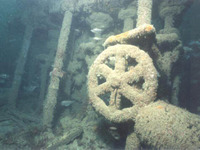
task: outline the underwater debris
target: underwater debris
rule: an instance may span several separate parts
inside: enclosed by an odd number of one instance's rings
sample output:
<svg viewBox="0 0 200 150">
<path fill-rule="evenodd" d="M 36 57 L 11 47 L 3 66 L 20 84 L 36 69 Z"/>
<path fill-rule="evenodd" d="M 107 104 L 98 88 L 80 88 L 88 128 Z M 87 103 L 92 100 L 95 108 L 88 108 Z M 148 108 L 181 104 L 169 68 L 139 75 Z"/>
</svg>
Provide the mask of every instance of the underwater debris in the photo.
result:
<svg viewBox="0 0 200 150">
<path fill-rule="evenodd" d="M 157 100 L 159 101 L 152 103 L 147 106 L 140 109 L 139 113 L 136 118 L 134 129 L 134 131 L 138 136 L 141 141 L 145 141 L 149 143 L 149 145 L 156 148 L 167 149 L 198 149 L 200 146 L 199 138 L 200 132 L 199 127 L 200 119 L 198 115 L 194 114 L 191 113 L 181 108 L 172 105 L 161 100 Z"/>
<path fill-rule="evenodd" d="M 70 31 L 71 29 L 72 18 L 72 14 L 70 11 L 66 11 L 64 15 L 64 16 L 61 29 L 60 31 L 60 35 L 58 40 L 58 44 L 56 54 L 53 65 L 54 66 L 51 78 L 50 77 L 49 85 L 47 91 L 46 98 L 44 102 L 43 109 L 44 109 L 43 114 L 43 124 L 49 126 L 51 126 L 52 121 L 54 116 L 54 112 L 55 106 L 57 102 L 57 95 L 60 83 L 60 81 L 59 77 L 62 78 L 64 74 L 63 73 L 61 69 L 63 68 L 64 54 L 66 53 L 66 49 Z"/>
<path fill-rule="evenodd" d="M 77 127 L 72 129 L 68 132 L 64 133 L 63 136 L 58 137 L 54 139 L 52 140 L 54 141 L 50 141 L 46 148 L 46 149 L 51 150 L 57 149 L 58 147 L 64 145 L 68 144 L 78 138 L 83 132 L 83 128 L 80 126 L 81 127 Z"/>
<path fill-rule="evenodd" d="M 118 44 L 133 44 L 134 46 L 134 42 L 135 43 L 141 39 L 147 38 L 149 35 L 149 37 L 155 34 L 155 27 L 154 29 L 153 25 L 148 24 L 144 24 L 140 26 L 139 27 L 128 31 L 117 35 L 113 35 L 107 38 L 103 44 L 104 47 L 106 47 Z"/>
</svg>

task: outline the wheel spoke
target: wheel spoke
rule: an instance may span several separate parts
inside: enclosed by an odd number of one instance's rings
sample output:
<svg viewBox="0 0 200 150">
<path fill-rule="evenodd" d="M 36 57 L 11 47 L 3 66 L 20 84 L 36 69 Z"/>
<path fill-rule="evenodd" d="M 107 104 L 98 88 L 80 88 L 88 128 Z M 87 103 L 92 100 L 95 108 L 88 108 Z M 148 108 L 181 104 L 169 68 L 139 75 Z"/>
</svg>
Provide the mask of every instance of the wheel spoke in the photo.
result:
<svg viewBox="0 0 200 150">
<path fill-rule="evenodd" d="M 115 69 L 118 73 L 118 71 L 121 72 L 125 72 L 125 58 L 123 56 L 117 55 L 116 54 L 115 65 Z"/>
<path fill-rule="evenodd" d="M 98 96 L 105 93 L 109 91 L 110 87 L 110 84 L 107 82 L 100 84 L 99 86 L 94 89 L 94 90 L 97 96 L 98 94 Z"/>
<path fill-rule="evenodd" d="M 102 74 L 106 79 L 108 77 L 111 72 L 113 72 L 113 70 L 111 68 L 104 64 L 100 64 L 102 65 L 99 65 L 97 72 L 101 72 L 99 73 Z"/>
<path fill-rule="evenodd" d="M 133 104 L 137 104 L 137 101 L 143 101 L 144 97 L 143 93 L 144 94 L 143 90 L 140 90 L 127 84 L 126 83 L 123 87 L 123 88 L 120 89 L 121 94 L 131 101 Z"/>
<path fill-rule="evenodd" d="M 109 104 L 109 106 L 114 106 L 115 104 L 115 100 L 116 90 L 115 92 L 116 88 L 115 90 L 111 92 Z"/>
<path fill-rule="evenodd" d="M 139 65 L 137 65 L 134 67 L 130 67 L 130 70 L 129 71 L 124 73 L 123 80 L 125 83 L 132 83 L 134 81 L 138 81 L 140 77 L 143 77 L 143 72 L 141 70 L 141 65 L 137 64 Z"/>
</svg>

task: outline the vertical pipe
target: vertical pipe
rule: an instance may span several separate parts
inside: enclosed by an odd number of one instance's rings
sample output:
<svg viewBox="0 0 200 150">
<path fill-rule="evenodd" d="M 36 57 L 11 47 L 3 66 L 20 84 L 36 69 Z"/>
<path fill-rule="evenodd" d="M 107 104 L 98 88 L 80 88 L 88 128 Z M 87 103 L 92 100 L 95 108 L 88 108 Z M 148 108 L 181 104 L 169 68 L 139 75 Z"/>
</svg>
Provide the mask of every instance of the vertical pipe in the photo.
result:
<svg viewBox="0 0 200 150">
<path fill-rule="evenodd" d="M 31 25 L 27 25 L 25 29 L 25 32 L 23 41 L 21 51 L 19 55 L 19 57 L 17 63 L 16 70 L 15 70 L 13 79 L 12 86 L 10 90 L 10 94 L 8 98 L 8 104 L 11 109 L 15 109 L 16 107 L 16 100 L 18 96 L 18 93 L 21 83 L 22 76 L 24 71 L 24 67 L 26 62 L 27 56 L 29 49 L 32 36 L 33 31 L 33 27 Z"/>
<path fill-rule="evenodd" d="M 144 24 L 151 24 L 152 9 L 152 5 L 153 1 L 151 0 L 138 0 L 138 9 L 137 13 L 138 17 L 137 19 L 137 23 L 136 27 L 137 27 Z"/>
<path fill-rule="evenodd" d="M 52 74 L 50 80 L 50 84 L 49 84 L 47 93 L 46 98 L 44 102 L 43 111 L 43 125 L 50 127 L 53 120 L 54 113 L 54 109 L 57 102 L 57 96 L 59 87 L 60 79 L 58 74 L 57 76 L 57 73 L 62 71 L 64 56 L 65 53 L 68 40 L 71 26 L 72 18 L 72 14 L 70 11 L 66 11 L 63 18 L 62 27 L 60 33 L 56 54 L 54 61 L 53 69 Z"/>
</svg>

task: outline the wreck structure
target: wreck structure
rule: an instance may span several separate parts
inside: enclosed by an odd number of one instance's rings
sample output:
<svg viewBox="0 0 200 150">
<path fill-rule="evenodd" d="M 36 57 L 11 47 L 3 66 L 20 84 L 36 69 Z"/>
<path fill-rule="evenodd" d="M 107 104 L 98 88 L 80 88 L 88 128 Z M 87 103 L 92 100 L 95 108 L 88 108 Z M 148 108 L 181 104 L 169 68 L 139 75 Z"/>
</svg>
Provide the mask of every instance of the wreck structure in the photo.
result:
<svg viewBox="0 0 200 150">
<path fill-rule="evenodd" d="M 40 149 L 114 149 L 118 148 L 129 150 L 144 148 L 161 149 L 200 149 L 200 117 L 182 108 L 180 96 L 182 79 L 180 65 L 184 52 L 179 27 L 181 15 L 192 5 L 192 1 L 184 0 L 167 0 L 163 1 L 155 0 L 51 0 L 36 0 L 31 3 L 32 9 L 26 11 L 30 16 L 24 15 L 26 19 L 24 31 L 24 38 L 14 73 L 6 107 L 7 117 L 10 122 L 10 126 L 19 125 L 8 137 L 2 135 L 3 139 L 0 144 L 3 148 Z M 31 92 L 24 94 L 23 89 L 24 85 L 30 85 L 34 83 L 34 87 Z M 200 103 L 194 106 L 197 114 Z M 26 6 L 30 8 L 29 3 L 19 2 Z M 27 109 L 32 111 L 26 114 Z M 41 44 L 37 42 L 42 39 Z M 13 146 L 8 144 L 14 142 Z M 32 106 L 26 109 L 28 105 Z"/>
</svg>

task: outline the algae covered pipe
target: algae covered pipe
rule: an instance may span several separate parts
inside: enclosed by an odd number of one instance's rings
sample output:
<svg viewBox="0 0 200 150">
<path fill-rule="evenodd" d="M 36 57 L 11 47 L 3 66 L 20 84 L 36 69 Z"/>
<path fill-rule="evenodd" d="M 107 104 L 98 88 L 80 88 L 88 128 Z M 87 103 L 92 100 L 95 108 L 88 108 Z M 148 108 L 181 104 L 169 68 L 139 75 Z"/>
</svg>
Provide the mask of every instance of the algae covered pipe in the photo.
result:
<svg viewBox="0 0 200 150">
<path fill-rule="evenodd" d="M 23 39 L 22 47 L 20 52 L 19 57 L 17 61 L 17 65 L 15 71 L 13 80 L 11 90 L 10 88 L 10 93 L 11 93 L 8 98 L 8 104 L 11 109 L 15 109 L 16 107 L 16 100 L 18 96 L 18 92 L 21 84 L 22 76 L 24 71 L 24 67 L 26 62 L 27 56 L 29 49 L 32 36 L 33 30 L 34 29 L 33 26 L 29 25 L 28 24 L 25 28 L 25 31 Z"/>
<path fill-rule="evenodd" d="M 58 43 L 55 59 L 54 58 L 53 70 L 51 73 L 47 94 L 44 102 L 43 111 L 43 125 L 50 127 L 53 119 L 55 106 L 57 102 L 57 98 L 60 80 L 60 79 L 62 76 L 62 70 L 64 58 L 66 50 L 66 48 L 70 32 L 71 25 L 72 21 L 72 14 L 70 11 L 66 11 L 64 15 L 64 16 L 61 29 L 59 38 Z"/>
<path fill-rule="evenodd" d="M 129 150 L 135 148 L 139 148 L 139 144 L 136 142 L 138 137 L 141 143 L 145 143 L 150 146 L 159 149 L 200 149 L 200 117 L 185 110 L 167 103 L 159 100 L 159 101 L 150 104 L 140 109 L 136 117 L 135 122 L 134 132 L 128 135 L 128 139 L 126 143 L 126 150 Z"/>
<path fill-rule="evenodd" d="M 137 14 L 138 16 L 136 28 L 137 27 L 141 26 L 139 25 L 147 24 L 151 24 L 152 8 L 153 1 L 151 0 L 138 0 L 138 7 Z"/>
</svg>

